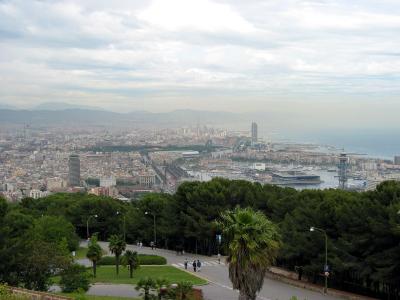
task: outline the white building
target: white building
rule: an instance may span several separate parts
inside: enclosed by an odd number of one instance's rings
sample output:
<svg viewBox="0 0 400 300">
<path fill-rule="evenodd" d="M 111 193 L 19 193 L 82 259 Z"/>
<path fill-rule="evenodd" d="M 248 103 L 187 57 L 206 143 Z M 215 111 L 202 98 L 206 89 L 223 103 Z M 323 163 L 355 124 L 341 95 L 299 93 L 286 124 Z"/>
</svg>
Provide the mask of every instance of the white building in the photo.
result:
<svg viewBox="0 0 400 300">
<path fill-rule="evenodd" d="M 47 181 L 47 190 L 50 191 L 59 191 L 64 189 L 67 188 L 67 181 L 63 179 L 58 177 L 53 177 L 55 178 L 48 178 Z"/>
<path fill-rule="evenodd" d="M 100 180 L 100 187 L 111 187 L 116 186 L 116 178 L 113 176 L 109 177 L 101 177 Z"/>
<path fill-rule="evenodd" d="M 154 172 L 147 170 L 143 172 L 142 171 L 139 175 L 139 184 L 142 186 L 148 187 L 152 187 L 156 182 L 156 175 Z"/>
<path fill-rule="evenodd" d="M 252 169 L 260 171 L 265 171 L 266 167 L 265 163 L 255 163 L 252 165 Z"/>
<path fill-rule="evenodd" d="M 48 196 L 49 194 L 49 192 L 47 191 L 42 191 L 34 189 L 30 191 L 29 196 L 34 199 L 37 199 Z"/>
</svg>

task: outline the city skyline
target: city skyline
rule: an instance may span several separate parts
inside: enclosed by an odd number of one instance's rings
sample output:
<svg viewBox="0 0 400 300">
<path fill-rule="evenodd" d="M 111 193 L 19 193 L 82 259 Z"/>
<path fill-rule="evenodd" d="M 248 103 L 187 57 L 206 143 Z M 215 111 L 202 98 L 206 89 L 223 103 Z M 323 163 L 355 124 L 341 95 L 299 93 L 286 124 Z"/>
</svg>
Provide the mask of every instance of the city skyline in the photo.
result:
<svg viewBox="0 0 400 300">
<path fill-rule="evenodd" d="M 97 107 L 114 111 L 147 110 L 157 112 L 188 108 L 201 110 L 242 112 L 261 111 L 283 114 L 298 114 L 309 118 L 310 125 L 329 119 L 331 123 L 340 123 L 343 118 L 351 125 L 360 124 L 364 126 L 379 124 L 383 127 L 392 127 L 397 124 L 400 61 L 397 50 L 400 45 L 396 35 L 400 27 L 400 5 L 395 1 L 270 1 L 255 1 L 244 4 L 238 1 L 116 1 L 111 4 L 106 1 L 25 1 L 0 1 L 0 62 L 3 81 L 0 91 L 0 107 L 9 105 L 19 108 L 29 108 L 44 102 L 64 102 Z"/>
</svg>

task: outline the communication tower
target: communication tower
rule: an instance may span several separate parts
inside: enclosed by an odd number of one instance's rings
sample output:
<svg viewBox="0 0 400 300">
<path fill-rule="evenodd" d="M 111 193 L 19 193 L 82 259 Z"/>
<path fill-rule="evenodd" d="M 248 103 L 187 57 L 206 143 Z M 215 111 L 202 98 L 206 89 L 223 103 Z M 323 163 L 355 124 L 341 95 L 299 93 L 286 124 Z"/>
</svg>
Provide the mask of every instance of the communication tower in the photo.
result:
<svg viewBox="0 0 400 300">
<path fill-rule="evenodd" d="M 346 153 L 342 152 L 339 157 L 338 175 L 339 179 L 339 188 L 344 190 L 345 189 L 347 188 L 348 174 L 347 175 L 348 163 L 348 157 Z"/>
</svg>

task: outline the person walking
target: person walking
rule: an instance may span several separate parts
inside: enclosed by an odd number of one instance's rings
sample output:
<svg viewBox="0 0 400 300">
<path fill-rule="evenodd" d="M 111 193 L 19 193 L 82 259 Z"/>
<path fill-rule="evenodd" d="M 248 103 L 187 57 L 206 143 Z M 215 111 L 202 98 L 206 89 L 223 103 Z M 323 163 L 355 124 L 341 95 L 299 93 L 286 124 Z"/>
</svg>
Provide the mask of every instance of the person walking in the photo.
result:
<svg viewBox="0 0 400 300">
<path fill-rule="evenodd" d="M 184 262 L 184 265 L 186 271 L 188 267 L 188 259 L 186 258 Z"/>
<path fill-rule="evenodd" d="M 218 253 L 218 264 L 220 264 L 221 260 L 221 255 L 222 254 Z"/>
<path fill-rule="evenodd" d="M 154 242 L 152 240 L 150 244 L 152 250 L 154 250 Z"/>
<path fill-rule="evenodd" d="M 195 273 L 197 268 L 197 264 L 196 260 L 194 260 L 192 266 L 193 264 L 193 270 Z"/>
<path fill-rule="evenodd" d="M 197 267 L 199 273 L 201 270 L 201 263 L 199 259 L 197 261 Z"/>
</svg>

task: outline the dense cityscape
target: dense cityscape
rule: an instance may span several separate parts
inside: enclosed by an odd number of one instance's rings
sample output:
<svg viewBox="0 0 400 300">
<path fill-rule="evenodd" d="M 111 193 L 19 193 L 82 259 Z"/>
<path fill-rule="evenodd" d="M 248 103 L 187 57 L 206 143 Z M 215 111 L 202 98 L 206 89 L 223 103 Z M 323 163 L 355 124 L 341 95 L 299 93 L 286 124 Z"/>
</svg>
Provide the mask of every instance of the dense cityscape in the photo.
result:
<svg viewBox="0 0 400 300">
<path fill-rule="evenodd" d="M 300 189 L 309 188 L 338 188 L 353 190 L 373 190 L 377 184 L 386 180 L 396 180 L 400 178 L 400 156 L 390 160 L 369 157 L 362 153 L 347 153 L 330 145 L 282 143 L 264 140 L 258 137 L 258 124 L 253 122 L 248 131 L 238 132 L 208 126 L 185 127 L 173 129 L 139 129 L 106 131 L 97 129 L 71 130 L 64 128 L 45 129 L 32 127 L 25 125 L 21 128 L 0 131 L 0 193 L 10 201 L 18 201 L 25 197 L 40 198 L 56 192 L 71 192 L 86 191 L 93 194 L 109 196 L 125 201 L 136 199 L 145 193 L 154 192 L 174 193 L 181 183 L 187 181 L 208 181 L 215 177 L 246 180 L 263 184 L 272 184 Z"/>
</svg>

